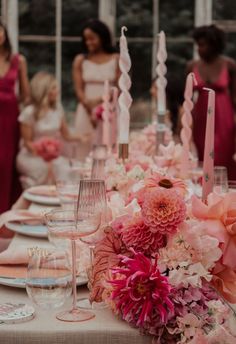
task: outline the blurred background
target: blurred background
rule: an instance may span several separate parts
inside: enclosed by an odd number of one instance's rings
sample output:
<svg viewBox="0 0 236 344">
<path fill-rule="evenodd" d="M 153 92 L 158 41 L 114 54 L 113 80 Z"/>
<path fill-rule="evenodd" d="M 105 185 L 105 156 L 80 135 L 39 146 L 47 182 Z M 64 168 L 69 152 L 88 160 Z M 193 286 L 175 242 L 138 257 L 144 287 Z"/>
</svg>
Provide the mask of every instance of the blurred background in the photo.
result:
<svg viewBox="0 0 236 344">
<path fill-rule="evenodd" d="M 17 0 L 0 0 L 0 15 L 3 22 L 7 24 L 12 43 L 15 51 L 19 51 L 27 57 L 30 78 L 38 70 L 45 70 L 56 74 L 62 90 L 62 101 L 68 116 L 75 111 L 76 101 L 72 83 L 71 70 L 72 62 L 76 54 L 80 53 L 81 49 L 80 29 L 84 21 L 90 18 L 98 18 L 106 22 L 114 35 L 114 39 L 118 46 L 120 28 L 124 25 L 128 27 L 127 35 L 132 64 L 131 76 L 132 80 L 132 87 L 131 91 L 134 102 L 132 108 L 132 128 L 140 128 L 150 121 L 152 112 L 150 95 L 149 91 L 152 79 L 155 75 L 157 42 L 157 33 L 161 30 L 165 31 L 167 38 L 167 49 L 168 55 L 167 66 L 169 75 L 184 77 L 186 62 L 194 56 L 195 51 L 191 37 L 191 32 L 195 26 L 215 23 L 227 32 L 227 55 L 236 58 L 236 1 L 230 0 L 137 0 Z"/>
</svg>

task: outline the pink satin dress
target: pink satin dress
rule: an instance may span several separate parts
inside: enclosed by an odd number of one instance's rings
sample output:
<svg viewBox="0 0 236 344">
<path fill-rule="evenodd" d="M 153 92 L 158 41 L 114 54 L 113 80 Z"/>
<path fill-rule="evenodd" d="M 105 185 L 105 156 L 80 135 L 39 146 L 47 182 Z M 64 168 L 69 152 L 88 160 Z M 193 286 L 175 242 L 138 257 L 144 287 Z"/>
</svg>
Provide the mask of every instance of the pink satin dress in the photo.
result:
<svg viewBox="0 0 236 344">
<path fill-rule="evenodd" d="M 225 63 L 218 78 L 214 83 L 208 83 L 203 80 L 199 72 L 197 64 L 194 66 L 193 71 L 196 77 L 198 85 L 194 87 L 198 94 L 198 97 L 193 110 L 193 137 L 197 148 L 199 160 L 203 162 L 206 123 L 207 109 L 208 93 L 202 88 L 207 87 L 212 89 L 216 92 L 215 115 L 215 144 L 214 161 L 215 165 L 228 167 L 228 174 L 230 179 L 236 179 L 236 165 L 233 159 L 233 155 L 235 152 L 235 137 L 234 110 L 229 90 L 230 78 L 229 72 L 226 64 Z"/>
<path fill-rule="evenodd" d="M 15 160 L 18 148 L 19 138 L 19 126 L 17 118 L 19 113 L 17 97 L 15 93 L 15 87 L 18 79 L 19 65 L 19 55 L 14 55 L 11 59 L 9 69 L 3 77 L 0 77 L 0 214 L 5 211 L 8 210 L 15 201 L 20 192 L 20 188 L 17 176 L 15 164 Z"/>
</svg>

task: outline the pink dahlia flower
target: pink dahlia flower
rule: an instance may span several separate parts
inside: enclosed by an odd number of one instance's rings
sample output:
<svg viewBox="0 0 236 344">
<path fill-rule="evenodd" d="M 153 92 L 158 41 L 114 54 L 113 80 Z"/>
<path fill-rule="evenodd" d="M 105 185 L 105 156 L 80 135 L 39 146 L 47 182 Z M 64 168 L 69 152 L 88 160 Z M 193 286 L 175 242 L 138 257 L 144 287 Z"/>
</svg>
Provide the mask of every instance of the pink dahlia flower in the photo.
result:
<svg viewBox="0 0 236 344">
<path fill-rule="evenodd" d="M 172 189 L 155 189 L 149 193 L 146 193 L 144 202 L 142 206 L 142 213 L 145 224 L 150 227 L 153 232 L 159 232 L 162 234 L 166 234 L 175 232 L 178 226 L 184 221 L 186 213 L 186 207 L 183 199 L 177 192 Z"/>
<path fill-rule="evenodd" d="M 141 253 L 134 253 L 134 258 L 129 258 L 122 255 L 121 267 L 118 267 L 112 270 L 113 279 L 109 282 L 112 286 L 111 298 L 115 305 L 116 310 L 122 317 L 126 321 L 139 327 L 154 326 L 158 318 L 162 324 L 166 324 L 168 320 L 169 315 L 173 315 L 174 311 L 174 307 L 172 302 L 169 297 L 171 291 L 171 287 L 168 281 L 167 277 L 161 275 L 157 265 L 157 261 L 153 262 Z"/>
<path fill-rule="evenodd" d="M 133 248 L 136 252 L 141 252 L 147 255 L 151 255 L 157 253 L 158 249 L 164 247 L 166 244 L 166 236 L 158 232 L 152 232 L 149 228 L 144 222 L 142 216 L 138 215 L 126 224 L 125 224 L 121 233 L 122 235 L 122 239 L 127 248 Z"/>
</svg>

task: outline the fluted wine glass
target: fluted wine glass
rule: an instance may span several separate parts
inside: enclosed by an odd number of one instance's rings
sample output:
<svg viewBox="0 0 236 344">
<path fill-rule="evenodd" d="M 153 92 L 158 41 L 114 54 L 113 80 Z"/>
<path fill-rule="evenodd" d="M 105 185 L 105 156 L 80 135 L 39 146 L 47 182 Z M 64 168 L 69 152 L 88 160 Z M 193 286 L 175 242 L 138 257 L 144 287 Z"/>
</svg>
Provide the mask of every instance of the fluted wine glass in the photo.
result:
<svg viewBox="0 0 236 344">
<path fill-rule="evenodd" d="M 59 320 L 63 321 L 72 322 L 79 322 L 83 321 L 88 320 L 94 317 L 94 314 L 88 311 L 79 310 L 76 303 L 77 301 L 76 277 L 77 273 L 76 268 L 76 240 L 89 235 L 96 232 L 100 226 L 101 218 L 101 213 L 95 209 L 90 208 L 86 210 L 82 211 L 82 209 L 76 209 L 76 211 L 70 210 L 62 210 L 64 209 L 53 210 L 50 212 L 45 214 L 46 222 L 49 232 L 51 232 L 53 236 L 57 236 L 59 238 L 63 238 L 70 239 L 71 243 L 72 263 L 72 282 L 73 304 L 71 309 L 60 313 L 56 316 Z"/>
<path fill-rule="evenodd" d="M 80 183 L 80 188 L 77 208 L 79 212 L 80 211 L 85 212 L 90 211 L 90 209 L 94 209 L 101 213 L 101 222 L 98 230 L 94 233 L 86 237 L 80 238 L 80 240 L 88 245 L 90 250 L 90 266 L 88 270 L 88 274 L 89 282 L 88 287 L 92 286 L 91 278 L 93 271 L 93 262 L 94 250 L 95 246 L 104 236 L 104 229 L 107 223 L 107 208 L 106 195 L 105 182 L 102 180 L 94 180 L 82 180 Z M 81 308 L 85 309 L 89 309 L 93 308 L 91 303 L 88 298 L 82 298 L 84 299 L 79 299 L 77 305 Z"/>
</svg>

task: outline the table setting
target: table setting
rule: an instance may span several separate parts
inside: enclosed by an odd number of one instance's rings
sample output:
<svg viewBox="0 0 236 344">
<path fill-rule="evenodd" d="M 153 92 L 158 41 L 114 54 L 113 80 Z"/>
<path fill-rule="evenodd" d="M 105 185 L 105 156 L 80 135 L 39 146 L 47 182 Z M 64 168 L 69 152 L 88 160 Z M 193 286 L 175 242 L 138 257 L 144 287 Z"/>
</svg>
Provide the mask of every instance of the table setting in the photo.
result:
<svg viewBox="0 0 236 344">
<path fill-rule="evenodd" d="M 121 31 L 119 64 L 121 72 L 119 83 L 120 93 L 116 104 L 118 119 L 115 125 L 109 112 L 110 87 L 107 81 L 104 86 L 102 121 L 103 129 L 102 145 L 95 146 L 88 160 L 91 164 L 86 166 L 86 176 L 80 164 L 76 169 L 70 167 L 55 180 L 55 185 L 41 185 L 25 190 L 14 208 L 0 216 L 0 228 L 5 226 L 15 234 L 9 245 L 0 255 L 0 322 L 2 343 L 105 343 L 232 344 L 236 342 L 236 258 L 236 202 L 235 181 L 228 181 L 226 168 L 214 165 L 214 114 L 215 95 L 212 89 L 203 90 L 208 94 L 208 101 L 204 160 L 202 166 L 191 151 L 192 130 L 193 88 L 196 81 L 193 72 L 187 76 L 184 96 L 181 137 L 181 142 L 176 144 L 166 123 L 166 63 L 167 55 L 164 31 L 158 35 L 157 72 L 158 106 L 154 121 L 138 133 L 130 132 L 131 80 L 129 74 L 131 63 L 125 32 L 127 28 L 123 27 Z M 114 125 L 118 126 L 117 144 L 114 145 Z M 23 308 L 21 322 L 19 318 L 18 306 Z M 11 326 L 15 316 L 18 325 Z"/>
</svg>

